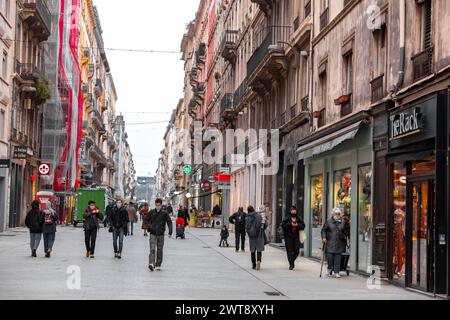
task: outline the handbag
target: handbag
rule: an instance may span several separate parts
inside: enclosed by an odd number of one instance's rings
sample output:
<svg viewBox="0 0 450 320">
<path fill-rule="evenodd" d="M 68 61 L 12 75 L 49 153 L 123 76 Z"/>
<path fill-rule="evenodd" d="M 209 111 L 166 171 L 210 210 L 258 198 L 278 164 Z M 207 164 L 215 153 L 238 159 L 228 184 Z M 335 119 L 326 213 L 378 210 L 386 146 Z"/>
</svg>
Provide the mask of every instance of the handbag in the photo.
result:
<svg viewBox="0 0 450 320">
<path fill-rule="evenodd" d="M 306 239 L 306 232 L 303 230 L 301 230 L 300 233 L 300 243 L 303 244 L 305 243 Z"/>
<path fill-rule="evenodd" d="M 114 227 L 110 226 L 108 231 L 110 232 L 108 233 L 112 233 L 113 232 L 113 228 Z"/>
</svg>

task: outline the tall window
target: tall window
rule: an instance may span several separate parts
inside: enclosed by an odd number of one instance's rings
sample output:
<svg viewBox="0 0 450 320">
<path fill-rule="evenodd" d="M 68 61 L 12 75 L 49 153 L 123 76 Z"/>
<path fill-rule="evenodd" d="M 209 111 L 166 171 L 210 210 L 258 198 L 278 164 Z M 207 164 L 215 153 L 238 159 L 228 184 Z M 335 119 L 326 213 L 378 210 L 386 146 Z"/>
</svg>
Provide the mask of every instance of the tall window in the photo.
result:
<svg viewBox="0 0 450 320">
<path fill-rule="evenodd" d="M 352 94 L 353 90 L 353 55 L 351 52 L 344 57 L 345 75 L 345 90 L 346 94 Z"/>
<path fill-rule="evenodd" d="M 0 140 L 5 140 L 5 130 L 6 126 L 5 121 L 6 119 L 5 112 L 4 110 L 0 110 Z"/>
<path fill-rule="evenodd" d="M 372 177 L 372 168 L 370 164 L 366 166 L 361 166 L 358 171 L 358 270 L 364 272 L 368 272 L 368 267 L 371 266 L 372 255 Z"/>
<path fill-rule="evenodd" d="M 5 51 L 3 51 L 2 62 L 1 72 L 2 78 L 6 80 L 7 79 L 7 75 L 8 57 L 8 53 Z"/>
<path fill-rule="evenodd" d="M 372 79 L 373 79 L 382 75 L 385 74 L 386 64 L 386 25 L 383 25 L 381 28 L 374 31 L 373 36 L 374 49 L 372 52 Z"/>
<path fill-rule="evenodd" d="M 425 0 L 422 6 L 422 22 L 421 26 L 422 30 L 421 34 L 422 38 L 421 40 L 422 44 L 422 48 L 420 49 L 425 50 L 431 48 L 432 44 L 432 5 L 431 0 Z"/>
<path fill-rule="evenodd" d="M 322 239 L 321 238 L 321 230 L 324 224 L 323 219 L 323 175 L 320 175 L 311 177 L 311 207 L 310 211 L 311 217 L 311 235 L 312 233 L 311 242 L 311 256 L 317 258 L 321 258 Z"/>
</svg>

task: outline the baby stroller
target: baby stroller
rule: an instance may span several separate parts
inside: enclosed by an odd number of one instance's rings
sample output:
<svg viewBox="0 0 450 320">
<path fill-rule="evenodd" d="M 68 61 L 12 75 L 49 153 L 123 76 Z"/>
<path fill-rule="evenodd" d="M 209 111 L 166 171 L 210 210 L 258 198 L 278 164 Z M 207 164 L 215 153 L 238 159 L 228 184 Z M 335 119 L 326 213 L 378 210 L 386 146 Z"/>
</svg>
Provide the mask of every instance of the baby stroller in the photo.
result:
<svg viewBox="0 0 450 320">
<path fill-rule="evenodd" d="M 177 218 L 176 221 L 176 239 L 181 238 L 181 239 L 185 239 L 185 220 L 182 218 Z"/>
</svg>

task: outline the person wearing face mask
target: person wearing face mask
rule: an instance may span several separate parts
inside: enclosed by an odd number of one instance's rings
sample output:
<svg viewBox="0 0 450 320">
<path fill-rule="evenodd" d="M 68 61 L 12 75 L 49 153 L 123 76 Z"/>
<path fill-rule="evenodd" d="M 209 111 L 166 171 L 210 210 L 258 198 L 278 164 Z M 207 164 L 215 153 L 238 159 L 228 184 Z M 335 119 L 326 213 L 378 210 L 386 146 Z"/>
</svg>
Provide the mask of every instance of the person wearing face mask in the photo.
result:
<svg viewBox="0 0 450 320">
<path fill-rule="evenodd" d="M 162 200 L 158 198 L 155 202 L 155 209 L 151 210 L 145 218 L 145 222 L 149 227 L 150 238 L 149 241 L 150 245 L 149 266 L 150 272 L 155 270 L 160 271 L 163 259 L 164 236 L 165 234 L 167 224 L 169 231 L 169 237 L 171 237 L 173 232 L 173 228 L 172 221 L 168 212 L 162 206 Z"/>
<path fill-rule="evenodd" d="M 85 235 L 86 257 L 94 258 L 95 250 L 95 245 L 98 231 L 99 227 L 99 220 L 103 220 L 103 215 L 97 207 L 95 201 L 91 200 L 86 210 L 83 215 L 85 219 L 83 224 Z"/>
<path fill-rule="evenodd" d="M 123 202 L 120 198 L 116 201 L 116 205 L 112 211 L 111 220 L 111 224 L 113 236 L 113 249 L 114 247 L 115 258 L 121 259 L 121 256 L 123 248 L 123 240 L 128 231 L 128 227 L 129 217 L 127 209 L 123 206 Z"/>
<path fill-rule="evenodd" d="M 305 223 L 298 215 L 296 206 L 292 206 L 289 212 L 289 217 L 283 221 L 281 225 L 283 232 L 288 260 L 290 265 L 289 270 L 294 270 L 295 266 L 295 262 L 299 255 L 301 247 L 301 242 L 300 237 L 301 231 L 305 230 Z"/>
<path fill-rule="evenodd" d="M 349 236 L 348 229 L 344 220 L 342 217 L 342 211 L 338 208 L 334 208 L 332 212 L 332 216 L 325 224 L 321 232 L 322 240 L 326 248 L 328 264 L 328 276 L 332 276 L 334 271 L 335 278 L 340 278 L 341 258 L 346 249 L 347 239 Z"/>
</svg>

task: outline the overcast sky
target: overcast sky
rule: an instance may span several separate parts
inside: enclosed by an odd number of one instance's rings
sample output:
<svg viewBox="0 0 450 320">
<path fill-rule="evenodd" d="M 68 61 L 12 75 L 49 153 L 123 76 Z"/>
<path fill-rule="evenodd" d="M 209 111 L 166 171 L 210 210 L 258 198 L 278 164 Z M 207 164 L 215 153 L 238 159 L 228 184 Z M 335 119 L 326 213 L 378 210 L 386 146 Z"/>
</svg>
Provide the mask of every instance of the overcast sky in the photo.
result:
<svg viewBox="0 0 450 320">
<path fill-rule="evenodd" d="M 111 68 L 118 94 L 117 113 L 122 113 L 125 117 L 126 122 L 133 123 L 168 121 L 164 123 L 141 125 L 127 125 L 127 130 L 138 176 L 155 175 L 160 152 L 164 147 L 163 137 L 172 111 L 183 96 L 183 82 L 184 72 L 180 54 L 138 53 L 107 50 L 107 55 Z M 179 51 L 182 37 L 186 30 L 186 26 L 195 16 L 199 0 L 152 1 L 144 0 L 93 0 L 98 9 L 103 31 L 103 35 L 106 48 Z M 155 112 L 145 115 L 141 112 Z"/>
</svg>

